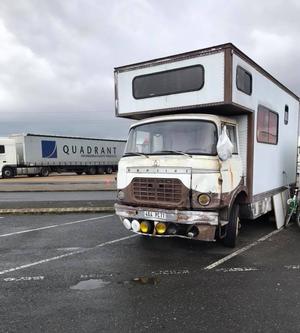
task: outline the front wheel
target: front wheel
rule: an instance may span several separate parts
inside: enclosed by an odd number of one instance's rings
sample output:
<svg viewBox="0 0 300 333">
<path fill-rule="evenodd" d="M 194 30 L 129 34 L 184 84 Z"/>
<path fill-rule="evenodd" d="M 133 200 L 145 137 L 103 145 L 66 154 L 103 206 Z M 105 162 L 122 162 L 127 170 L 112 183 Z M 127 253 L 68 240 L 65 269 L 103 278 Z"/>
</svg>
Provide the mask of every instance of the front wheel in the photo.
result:
<svg viewBox="0 0 300 333">
<path fill-rule="evenodd" d="M 14 171 L 14 169 L 10 167 L 5 167 L 2 171 L 2 177 L 5 178 L 13 178 L 15 174 Z"/>
<path fill-rule="evenodd" d="M 50 172 L 49 168 L 42 168 L 39 174 L 40 177 L 48 177 L 50 173 Z"/>
<path fill-rule="evenodd" d="M 239 206 L 238 204 L 234 204 L 231 209 L 229 216 L 229 220 L 227 225 L 226 228 L 226 234 L 224 238 L 223 239 L 223 244 L 228 247 L 235 247 L 237 239 L 239 228 Z"/>
</svg>

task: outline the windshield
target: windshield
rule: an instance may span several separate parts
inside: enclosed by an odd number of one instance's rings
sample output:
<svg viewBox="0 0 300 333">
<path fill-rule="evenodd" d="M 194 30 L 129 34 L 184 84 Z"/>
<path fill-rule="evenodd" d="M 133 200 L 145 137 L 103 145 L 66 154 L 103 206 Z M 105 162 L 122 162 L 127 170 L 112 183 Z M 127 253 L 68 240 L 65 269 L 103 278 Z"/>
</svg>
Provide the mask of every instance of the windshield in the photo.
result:
<svg viewBox="0 0 300 333">
<path fill-rule="evenodd" d="M 131 129 L 125 151 L 125 155 L 140 154 L 176 154 L 180 153 L 206 155 L 216 155 L 217 133 L 217 127 L 213 122 L 201 120 L 179 120 L 175 121 L 168 121 L 158 122 L 137 126 Z"/>
</svg>

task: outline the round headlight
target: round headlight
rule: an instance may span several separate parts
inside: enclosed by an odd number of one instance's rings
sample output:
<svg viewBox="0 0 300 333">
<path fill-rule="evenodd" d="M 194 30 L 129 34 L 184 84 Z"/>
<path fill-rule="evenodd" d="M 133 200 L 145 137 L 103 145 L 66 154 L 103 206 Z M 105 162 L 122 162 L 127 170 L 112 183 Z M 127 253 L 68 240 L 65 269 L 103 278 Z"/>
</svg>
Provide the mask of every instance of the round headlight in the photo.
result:
<svg viewBox="0 0 300 333">
<path fill-rule="evenodd" d="M 210 196 L 208 194 L 202 193 L 204 194 L 200 194 L 198 197 L 198 201 L 201 206 L 205 206 L 209 205 L 209 204 L 211 200 Z"/>
<path fill-rule="evenodd" d="M 131 228 L 131 222 L 127 219 L 126 218 L 121 222 L 123 222 L 123 226 L 124 225 L 126 229 L 130 230 Z"/>
<path fill-rule="evenodd" d="M 139 232 L 140 230 L 140 224 L 137 220 L 133 220 L 131 223 L 132 230 L 135 232 Z"/>
<path fill-rule="evenodd" d="M 165 223 L 158 222 L 155 227 L 157 233 L 160 234 L 164 234 L 166 231 L 167 227 Z"/>
<path fill-rule="evenodd" d="M 119 200 L 123 200 L 125 196 L 125 195 L 123 191 L 119 191 L 117 195 L 117 196 Z"/>
</svg>

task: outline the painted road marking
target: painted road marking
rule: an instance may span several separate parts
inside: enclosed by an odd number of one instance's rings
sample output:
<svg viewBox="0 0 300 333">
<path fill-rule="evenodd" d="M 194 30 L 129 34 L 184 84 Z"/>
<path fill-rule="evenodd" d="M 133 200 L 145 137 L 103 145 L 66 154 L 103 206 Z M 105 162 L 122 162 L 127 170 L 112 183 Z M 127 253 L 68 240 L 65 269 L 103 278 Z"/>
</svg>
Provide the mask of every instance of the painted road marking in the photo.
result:
<svg viewBox="0 0 300 333">
<path fill-rule="evenodd" d="M 44 276 L 27 276 L 23 277 L 20 277 L 16 278 L 12 277 L 4 278 L 3 281 L 8 282 L 12 282 L 29 281 L 39 281 L 44 280 Z"/>
<path fill-rule="evenodd" d="M 182 270 L 178 270 L 174 269 L 176 270 L 166 270 L 154 271 L 150 273 L 153 275 L 185 275 L 190 274 L 189 270 L 187 269 Z"/>
<path fill-rule="evenodd" d="M 300 265 L 286 265 L 288 266 L 283 266 L 288 270 L 300 270 Z"/>
<path fill-rule="evenodd" d="M 258 268 L 246 267 L 235 267 L 233 268 L 220 268 L 215 270 L 218 272 L 243 272 L 256 271 L 260 270 Z"/>
<path fill-rule="evenodd" d="M 31 232 L 43 230 L 60 227 L 68 225 L 78 224 L 80 223 L 92 221 L 106 218 L 114 216 L 114 214 L 109 214 L 111 215 L 108 215 L 97 217 L 81 220 L 73 221 L 61 224 L 56 224 L 48 226 L 37 228 L 20 231 L 11 233 L 4 234 L 0 234 L 0 238 L 3 237 L 5 237 L 17 235 Z"/>
<path fill-rule="evenodd" d="M 231 259 L 255 246 L 264 241 L 283 230 L 284 228 L 273 231 L 262 237 L 256 241 L 238 250 L 211 264 L 204 268 L 206 270 L 210 270 L 218 266 Z"/>
<path fill-rule="evenodd" d="M 99 244 L 92 248 L 88 248 L 68 253 L 50 258 L 45 259 L 35 262 L 27 264 L 13 268 L 0 271 L 0 275 L 4 275 L 4 274 L 16 271 L 35 266 L 41 264 L 57 260 L 75 255 L 80 254 L 99 248 L 126 240 L 138 236 L 138 234 L 133 234 L 135 235 L 132 235 L 109 241 L 102 243 Z"/>
</svg>

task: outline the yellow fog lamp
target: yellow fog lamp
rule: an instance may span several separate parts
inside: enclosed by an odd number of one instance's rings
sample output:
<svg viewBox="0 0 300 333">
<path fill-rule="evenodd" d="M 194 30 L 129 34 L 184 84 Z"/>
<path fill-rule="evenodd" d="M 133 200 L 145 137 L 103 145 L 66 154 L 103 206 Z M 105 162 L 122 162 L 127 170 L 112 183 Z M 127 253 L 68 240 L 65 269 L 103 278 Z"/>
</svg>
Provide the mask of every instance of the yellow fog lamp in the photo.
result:
<svg viewBox="0 0 300 333">
<path fill-rule="evenodd" d="M 153 231 L 153 226 L 151 222 L 147 221 L 142 221 L 140 224 L 140 229 L 142 233 L 152 233 Z"/>
<path fill-rule="evenodd" d="M 165 233 L 167 229 L 167 225 L 165 223 L 159 222 L 155 225 L 155 227 L 157 234 L 163 234 Z"/>
<path fill-rule="evenodd" d="M 211 201 L 211 197 L 207 194 L 205 193 L 203 193 L 198 196 L 198 201 L 201 206 L 205 206 L 209 205 L 210 201 Z"/>
</svg>

